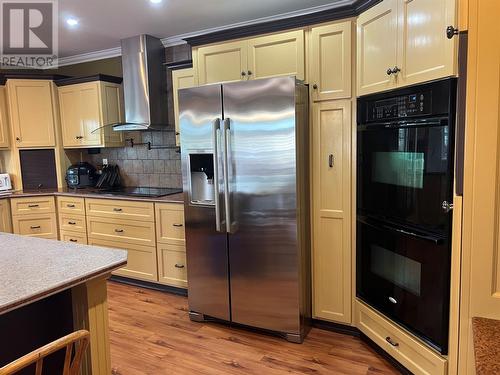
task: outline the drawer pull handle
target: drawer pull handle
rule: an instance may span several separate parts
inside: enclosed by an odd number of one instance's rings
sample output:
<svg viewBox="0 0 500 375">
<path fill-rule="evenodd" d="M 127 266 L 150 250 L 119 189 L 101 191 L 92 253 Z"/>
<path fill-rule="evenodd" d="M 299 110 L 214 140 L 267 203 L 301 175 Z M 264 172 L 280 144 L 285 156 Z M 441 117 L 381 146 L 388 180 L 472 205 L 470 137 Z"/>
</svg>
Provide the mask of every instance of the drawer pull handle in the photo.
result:
<svg viewBox="0 0 500 375">
<path fill-rule="evenodd" d="M 37 226 L 30 226 L 31 229 L 39 229 L 42 227 L 39 225 L 35 225 Z"/>
<path fill-rule="evenodd" d="M 175 264 L 175 267 L 181 269 L 185 267 L 183 264 Z"/>
<path fill-rule="evenodd" d="M 172 225 L 175 227 L 183 227 L 183 224 L 175 223 Z"/>
<path fill-rule="evenodd" d="M 398 347 L 399 345 L 399 343 L 395 342 L 391 339 L 392 338 L 388 336 L 387 338 L 386 336 L 386 341 L 391 345 L 394 347 Z"/>
<path fill-rule="evenodd" d="M 75 242 L 75 243 L 79 241 L 75 239 L 69 239 L 70 242 Z"/>
<path fill-rule="evenodd" d="M 28 208 L 34 208 L 39 207 L 39 204 L 32 204 L 28 205 Z"/>
<path fill-rule="evenodd" d="M 70 208 L 75 208 L 75 204 L 67 204 L 67 207 Z"/>
<path fill-rule="evenodd" d="M 70 225 L 76 225 L 76 222 L 70 221 L 67 223 Z"/>
<path fill-rule="evenodd" d="M 117 212 L 121 212 L 122 210 L 122 208 L 113 208 L 113 211 Z"/>
<path fill-rule="evenodd" d="M 122 233 L 125 231 L 122 229 L 115 229 L 115 232 L 118 233 Z"/>
</svg>

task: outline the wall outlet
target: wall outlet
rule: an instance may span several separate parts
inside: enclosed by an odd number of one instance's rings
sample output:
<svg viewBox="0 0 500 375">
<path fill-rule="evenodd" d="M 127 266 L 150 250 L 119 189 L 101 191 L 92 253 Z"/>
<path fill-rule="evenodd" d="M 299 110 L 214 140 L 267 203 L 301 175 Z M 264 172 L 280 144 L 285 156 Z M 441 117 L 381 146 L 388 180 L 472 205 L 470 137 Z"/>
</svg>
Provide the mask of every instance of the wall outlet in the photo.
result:
<svg viewBox="0 0 500 375">
<path fill-rule="evenodd" d="M 107 158 L 103 158 L 102 160 L 102 164 L 104 165 L 108 165 L 108 159 Z"/>
</svg>

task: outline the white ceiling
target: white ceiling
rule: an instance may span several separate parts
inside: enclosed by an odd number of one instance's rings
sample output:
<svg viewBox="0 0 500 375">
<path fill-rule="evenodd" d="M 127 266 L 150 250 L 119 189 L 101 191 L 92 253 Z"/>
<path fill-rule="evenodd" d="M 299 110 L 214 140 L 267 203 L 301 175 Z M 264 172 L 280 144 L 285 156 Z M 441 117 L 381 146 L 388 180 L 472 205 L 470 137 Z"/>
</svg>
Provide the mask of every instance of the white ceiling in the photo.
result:
<svg viewBox="0 0 500 375">
<path fill-rule="evenodd" d="M 59 57 L 65 57 L 120 47 L 119 39 L 145 33 L 161 38 L 166 38 L 238 23 L 256 20 L 292 12 L 288 15 L 294 15 L 304 9 L 319 10 L 330 7 L 335 3 L 344 2 L 348 3 L 353 2 L 348 0 L 164 0 L 159 4 L 153 4 L 148 0 L 59 0 Z M 69 28 L 65 22 L 68 16 L 76 17 L 79 21 L 79 25 L 73 29 Z"/>
</svg>

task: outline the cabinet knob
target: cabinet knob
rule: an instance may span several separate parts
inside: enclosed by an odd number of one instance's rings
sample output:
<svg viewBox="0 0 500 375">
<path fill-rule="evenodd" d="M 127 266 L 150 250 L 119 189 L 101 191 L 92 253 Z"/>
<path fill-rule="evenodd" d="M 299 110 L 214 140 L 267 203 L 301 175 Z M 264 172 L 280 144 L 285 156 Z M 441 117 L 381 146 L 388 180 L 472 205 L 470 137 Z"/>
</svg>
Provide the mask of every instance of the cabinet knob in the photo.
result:
<svg viewBox="0 0 500 375">
<path fill-rule="evenodd" d="M 390 76 L 393 72 L 391 68 L 388 68 L 386 72 L 388 76 L 389 75 Z"/>
<path fill-rule="evenodd" d="M 74 138 L 78 139 L 82 139 L 85 137 L 81 136 L 77 136 Z"/>
<path fill-rule="evenodd" d="M 386 336 L 386 341 L 391 345 L 395 347 L 398 347 L 399 345 L 399 343 L 395 342 L 391 339 L 392 338 L 388 336 L 387 338 Z"/>
<path fill-rule="evenodd" d="M 70 208 L 75 208 L 75 204 L 67 204 L 67 207 Z"/>
<path fill-rule="evenodd" d="M 319 87 L 318 86 L 317 84 L 313 84 L 312 88 L 313 86 L 313 90 L 314 88 L 315 90 Z"/>
<path fill-rule="evenodd" d="M 36 226 L 31 226 L 29 227 L 33 230 L 35 229 L 39 229 L 42 227 L 38 225 Z"/>
<path fill-rule="evenodd" d="M 449 25 L 446 30 L 446 35 L 448 39 L 452 39 L 455 35 L 458 35 L 459 31 L 459 29 L 455 28 L 456 27 Z"/>
<path fill-rule="evenodd" d="M 177 268 L 180 268 L 181 269 L 185 267 L 183 264 L 175 264 L 176 269 Z"/>
<path fill-rule="evenodd" d="M 69 239 L 70 242 L 76 242 L 74 243 L 79 242 L 75 239 Z"/>
<path fill-rule="evenodd" d="M 244 78 L 246 76 L 246 72 L 242 71 L 241 74 Z"/>
<path fill-rule="evenodd" d="M 113 208 L 113 211 L 117 212 L 121 212 L 123 210 L 120 208 Z"/>
<path fill-rule="evenodd" d="M 392 70 L 392 74 L 396 74 L 395 75 L 399 73 L 401 70 L 399 67 L 395 66 Z"/>
<path fill-rule="evenodd" d="M 122 229 L 115 229 L 115 232 L 118 233 L 122 233 L 125 231 Z"/>
<path fill-rule="evenodd" d="M 29 203 L 28 208 L 35 208 L 39 207 L 39 204 L 30 204 Z"/>
<path fill-rule="evenodd" d="M 171 225 L 175 226 L 173 227 L 183 227 L 183 224 L 175 223 Z"/>
<path fill-rule="evenodd" d="M 251 76 L 253 74 L 252 71 L 248 70 L 247 74 L 249 75 L 247 76 Z"/>
<path fill-rule="evenodd" d="M 71 225 L 76 225 L 76 222 L 70 221 L 68 221 L 68 224 Z"/>
<path fill-rule="evenodd" d="M 333 168 L 334 164 L 334 156 L 333 154 L 329 154 L 328 159 L 328 164 L 329 168 Z"/>
<path fill-rule="evenodd" d="M 21 141 L 20 137 L 16 137 L 16 141 L 19 142 Z"/>
</svg>

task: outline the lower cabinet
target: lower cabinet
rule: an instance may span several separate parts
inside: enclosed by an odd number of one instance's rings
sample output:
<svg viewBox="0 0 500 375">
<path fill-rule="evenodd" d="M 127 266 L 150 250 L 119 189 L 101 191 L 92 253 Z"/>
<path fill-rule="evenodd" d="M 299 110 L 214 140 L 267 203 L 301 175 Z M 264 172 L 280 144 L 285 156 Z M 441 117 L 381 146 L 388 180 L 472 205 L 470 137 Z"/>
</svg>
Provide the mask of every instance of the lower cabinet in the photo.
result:
<svg viewBox="0 0 500 375">
<path fill-rule="evenodd" d="M 17 234 L 50 239 L 58 239 L 57 230 L 57 221 L 55 213 L 48 213 L 46 214 L 30 214 L 13 216 L 13 233 Z"/>
<path fill-rule="evenodd" d="M 12 233 L 12 220 L 9 199 L 1 199 L 0 202 L 0 232 Z"/>
<path fill-rule="evenodd" d="M 416 375 L 443 375 L 447 374 L 447 360 L 439 355 L 398 326 L 371 308 L 360 301 L 356 301 L 356 320 L 357 326 L 360 330 L 380 347 L 399 362 Z"/>
<path fill-rule="evenodd" d="M 165 284 L 185 288 L 187 288 L 187 276 L 186 253 L 184 246 L 158 243 L 157 249 L 158 263 L 158 282 Z"/>
<path fill-rule="evenodd" d="M 105 240 L 92 238 L 89 234 L 88 244 L 90 245 L 113 248 L 122 249 L 127 251 L 128 255 L 127 265 L 119 270 L 113 272 L 113 274 L 132 278 L 155 282 L 158 280 L 157 264 L 156 257 L 156 247 L 152 246 L 144 246 L 128 243 L 123 243 L 111 240 Z"/>
<path fill-rule="evenodd" d="M 67 231 L 61 230 L 60 233 L 60 240 L 70 242 L 82 244 L 88 244 L 86 232 L 85 234 L 76 232 Z"/>
</svg>

